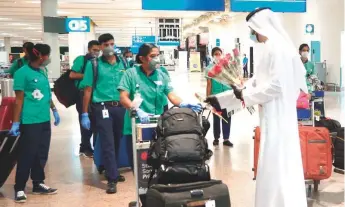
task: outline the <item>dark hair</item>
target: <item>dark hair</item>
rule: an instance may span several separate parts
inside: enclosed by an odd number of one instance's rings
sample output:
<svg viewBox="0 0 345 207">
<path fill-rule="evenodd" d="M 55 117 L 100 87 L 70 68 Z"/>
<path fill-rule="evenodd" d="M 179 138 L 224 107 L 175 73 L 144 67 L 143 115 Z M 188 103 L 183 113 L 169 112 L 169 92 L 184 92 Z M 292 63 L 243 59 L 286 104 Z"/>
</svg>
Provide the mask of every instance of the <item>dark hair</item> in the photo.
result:
<svg viewBox="0 0 345 207">
<path fill-rule="evenodd" d="M 215 52 L 220 51 L 222 53 L 224 52 L 218 47 L 214 47 L 212 50 L 211 55 L 214 56 Z"/>
<path fill-rule="evenodd" d="M 126 54 L 132 53 L 130 50 L 126 50 L 123 54 L 123 56 L 128 55 Z"/>
<path fill-rule="evenodd" d="M 153 48 L 159 48 L 156 45 L 152 44 L 148 44 L 144 43 L 146 44 L 142 44 L 139 49 L 138 54 L 136 56 L 136 62 L 139 64 L 143 63 L 142 62 L 139 57 L 141 56 L 145 57 L 146 56 L 151 52 Z"/>
<path fill-rule="evenodd" d="M 93 41 L 89 41 L 88 44 L 88 49 L 89 49 L 96 45 L 97 46 L 101 44 L 96 40 L 91 40 Z"/>
<path fill-rule="evenodd" d="M 32 49 L 27 48 L 29 55 L 29 60 L 31 61 L 35 61 L 39 59 L 39 56 L 45 56 L 50 54 L 51 50 L 50 46 L 46 44 L 42 44 L 38 43 L 39 44 L 34 45 Z"/>
<path fill-rule="evenodd" d="M 110 40 L 114 40 L 113 34 L 112 36 L 110 33 L 106 33 L 101 35 L 100 35 L 98 39 L 99 44 L 101 44 L 109 41 Z"/>
<path fill-rule="evenodd" d="M 302 51 L 304 47 L 308 47 L 308 51 L 310 49 L 308 44 L 304 43 L 300 45 L 299 49 L 300 53 Z"/>
<path fill-rule="evenodd" d="M 28 49 L 29 48 L 33 48 L 34 46 L 35 45 L 31 42 L 26 42 L 23 44 L 23 48 Z"/>
</svg>

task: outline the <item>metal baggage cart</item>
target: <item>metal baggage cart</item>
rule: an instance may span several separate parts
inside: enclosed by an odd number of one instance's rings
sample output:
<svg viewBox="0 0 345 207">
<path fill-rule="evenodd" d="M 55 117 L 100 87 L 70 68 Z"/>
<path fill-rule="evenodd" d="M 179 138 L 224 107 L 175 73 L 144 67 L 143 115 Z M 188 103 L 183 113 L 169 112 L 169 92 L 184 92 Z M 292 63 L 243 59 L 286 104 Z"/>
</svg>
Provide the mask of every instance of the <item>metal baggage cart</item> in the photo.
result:
<svg viewBox="0 0 345 207">
<path fill-rule="evenodd" d="M 132 129 L 132 136 L 133 158 L 133 167 L 135 182 L 135 186 L 136 200 L 129 203 L 129 207 L 140 207 L 140 195 L 145 195 L 147 191 L 148 187 L 148 182 L 151 172 L 151 167 L 145 163 L 147 156 L 147 151 L 150 146 L 150 141 L 146 140 L 147 141 L 143 140 L 143 129 L 151 129 L 156 128 L 158 119 L 161 116 L 151 116 L 149 124 L 144 124 L 136 123 L 136 112 L 132 111 L 131 117 Z"/>
</svg>

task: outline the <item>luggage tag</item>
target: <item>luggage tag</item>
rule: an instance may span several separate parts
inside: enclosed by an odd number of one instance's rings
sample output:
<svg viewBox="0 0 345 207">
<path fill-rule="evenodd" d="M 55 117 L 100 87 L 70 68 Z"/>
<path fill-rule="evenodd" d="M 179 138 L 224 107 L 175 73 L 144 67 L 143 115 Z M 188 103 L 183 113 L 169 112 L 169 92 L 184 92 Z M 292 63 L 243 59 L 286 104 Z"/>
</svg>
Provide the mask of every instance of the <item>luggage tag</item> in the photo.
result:
<svg viewBox="0 0 345 207">
<path fill-rule="evenodd" d="M 206 201 L 205 206 L 206 207 L 216 207 L 216 205 L 215 200 L 208 200 L 210 201 Z"/>
<path fill-rule="evenodd" d="M 102 113 L 103 119 L 105 119 L 109 118 L 109 112 L 105 107 L 103 102 L 102 105 L 104 106 L 104 110 L 103 108 Z"/>
</svg>

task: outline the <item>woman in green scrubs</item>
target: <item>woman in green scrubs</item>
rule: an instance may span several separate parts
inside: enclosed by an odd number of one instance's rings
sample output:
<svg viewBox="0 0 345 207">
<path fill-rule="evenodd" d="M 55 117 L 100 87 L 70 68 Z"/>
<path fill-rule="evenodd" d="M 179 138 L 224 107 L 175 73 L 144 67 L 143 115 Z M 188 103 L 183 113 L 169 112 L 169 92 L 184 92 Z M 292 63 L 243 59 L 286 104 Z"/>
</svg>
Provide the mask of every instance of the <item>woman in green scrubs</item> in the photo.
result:
<svg viewBox="0 0 345 207">
<path fill-rule="evenodd" d="M 301 56 L 301 59 L 303 63 L 306 70 L 306 81 L 309 93 L 312 93 L 313 90 L 312 85 L 307 79 L 310 75 L 315 75 L 314 64 L 308 60 L 310 48 L 309 48 L 308 44 L 301 44 L 299 48 L 299 52 Z"/>
<path fill-rule="evenodd" d="M 19 154 L 15 179 L 15 202 L 26 202 L 26 196 L 24 191 L 30 175 L 33 182 L 33 188 L 32 190 L 34 194 L 41 194 L 49 195 L 57 193 L 57 189 L 51 188 L 44 184 L 45 176 L 44 169 L 48 158 L 51 136 L 50 111 L 51 109 L 55 119 L 54 123 L 56 127 L 60 122 L 60 117 L 51 99 L 51 91 L 47 74 L 46 67 L 50 62 L 49 54 L 51 50 L 49 45 L 45 44 L 36 44 L 32 49 L 28 51 L 29 55 L 29 63 L 16 72 L 14 76 L 14 83 L 13 88 L 16 95 L 16 99 L 13 122 L 10 133 L 15 136 L 21 135 L 18 146 L 19 150 Z"/>
<path fill-rule="evenodd" d="M 227 110 L 223 108 L 222 112 L 222 116 L 224 120 L 220 120 L 219 116 L 213 115 L 213 127 L 214 139 L 213 143 L 214 147 L 219 145 L 219 141 L 221 130 L 222 127 L 223 141 L 223 145 L 226 146 L 233 147 L 233 143 L 229 142 L 231 123 L 231 116 L 228 116 Z M 207 97 L 221 93 L 231 89 L 231 87 L 225 85 L 213 79 L 208 78 L 207 81 L 207 86 L 206 91 Z M 222 54 L 222 50 L 218 47 L 214 47 L 216 48 L 213 48 L 211 54 L 214 60 L 208 67 L 209 68 L 213 67 L 215 62 L 216 61 L 221 58 Z M 225 119 L 228 123 L 224 121 Z"/>
<path fill-rule="evenodd" d="M 183 108 L 189 108 L 197 112 L 201 111 L 201 104 L 194 104 L 182 101 L 173 91 L 169 77 L 159 69 L 160 67 L 159 50 L 154 44 L 143 44 L 139 49 L 139 51 L 136 57 L 136 61 L 139 65 L 127 70 L 123 76 L 118 88 L 120 95 L 121 104 L 127 108 L 124 124 L 124 129 L 123 133 L 126 137 L 127 143 L 127 150 L 131 166 L 133 166 L 133 160 L 131 119 L 130 114 L 132 110 L 136 110 L 140 123 L 149 123 L 151 115 L 161 115 L 163 112 L 166 104 L 165 100 L 167 96 L 169 100 L 173 105 Z M 136 105 L 137 100 L 142 100 L 141 104 Z"/>
</svg>

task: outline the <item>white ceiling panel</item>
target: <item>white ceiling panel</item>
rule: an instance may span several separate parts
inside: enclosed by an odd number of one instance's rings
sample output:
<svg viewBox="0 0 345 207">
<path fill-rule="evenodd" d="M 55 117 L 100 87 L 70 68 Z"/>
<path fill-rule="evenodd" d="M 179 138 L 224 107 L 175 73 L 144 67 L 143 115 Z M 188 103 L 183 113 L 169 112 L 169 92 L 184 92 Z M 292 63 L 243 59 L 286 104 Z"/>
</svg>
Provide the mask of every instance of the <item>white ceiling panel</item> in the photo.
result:
<svg viewBox="0 0 345 207">
<path fill-rule="evenodd" d="M 150 35 L 155 33 L 155 18 L 163 17 L 166 18 L 183 18 L 183 23 L 188 23 L 192 22 L 194 18 L 198 17 L 205 12 L 166 11 L 145 11 L 141 10 L 141 0 L 58 0 L 58 15 L 72 17 L 89 16 L 96 25 L 96 33 L 103 33 L 108 32 L 114 35 L 118 45 L 130 46 L 132 35 Z M 11 36 L 14 42 L 18 42 L 22 43 L 23 40 L 41 40 L 42 36 L 41 0 L 0 0 L 0 38 Z M 62 38 L 61 43 L 67 45 L 66 38 Z"/>
</svg>

